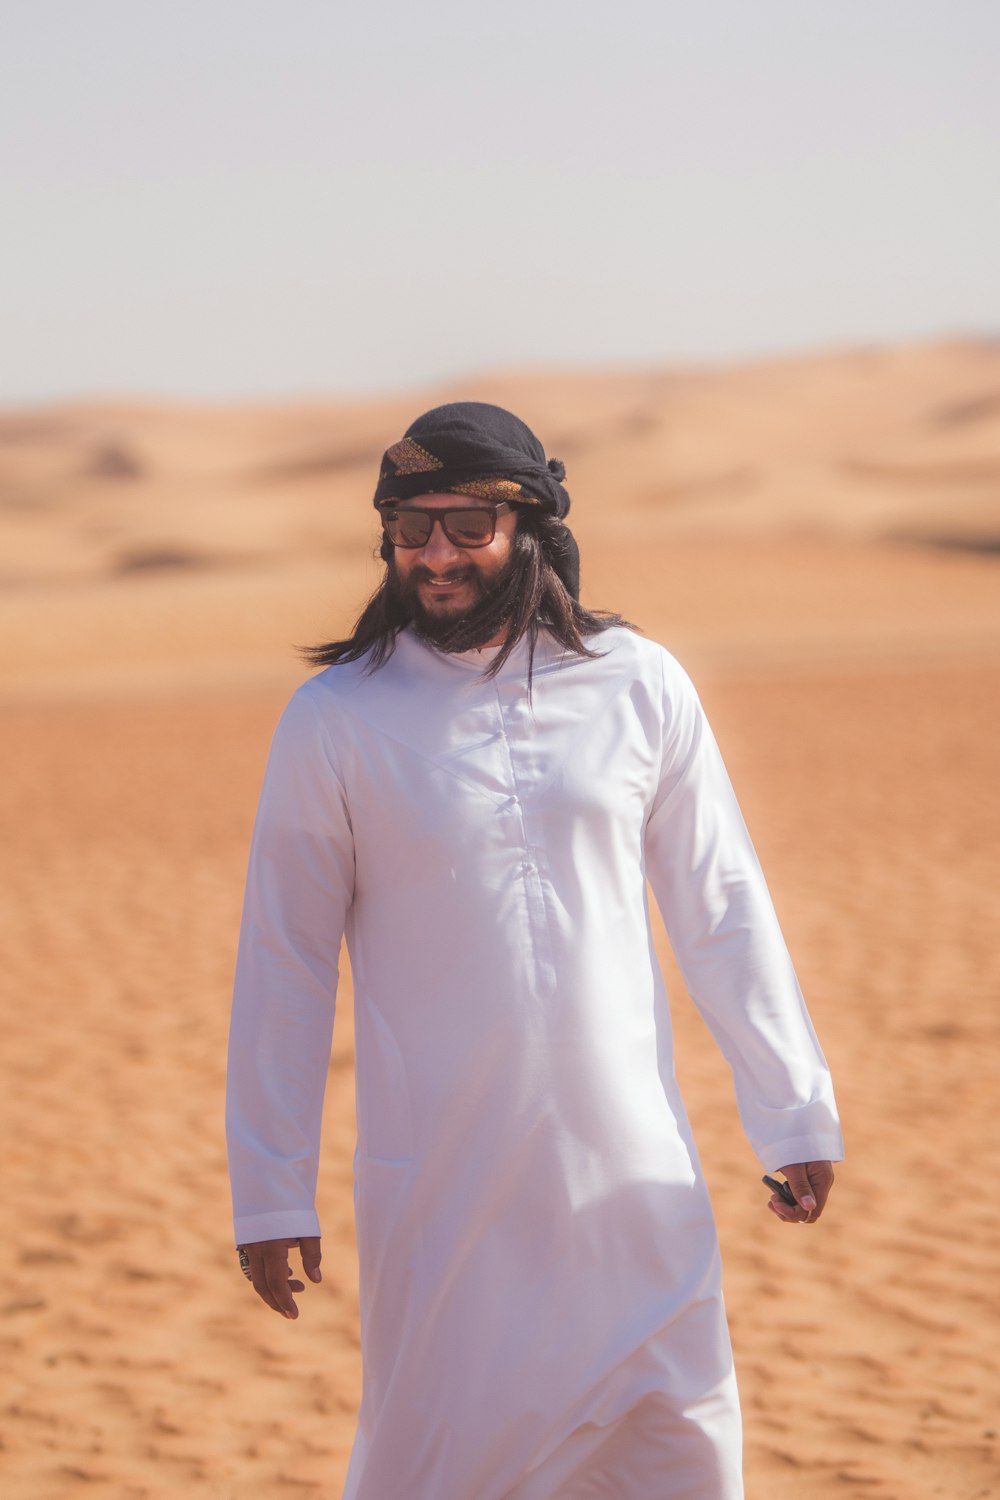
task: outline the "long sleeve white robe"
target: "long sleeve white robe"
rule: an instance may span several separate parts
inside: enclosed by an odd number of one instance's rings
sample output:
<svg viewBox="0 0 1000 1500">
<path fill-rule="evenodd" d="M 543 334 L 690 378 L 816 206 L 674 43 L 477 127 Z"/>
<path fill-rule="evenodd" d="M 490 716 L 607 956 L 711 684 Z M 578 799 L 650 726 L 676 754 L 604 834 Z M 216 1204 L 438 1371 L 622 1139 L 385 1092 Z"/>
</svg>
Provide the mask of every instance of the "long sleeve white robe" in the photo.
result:
<svg viewBox="0 0 1000 1500">
<path fill-rule="evenodd" d="M 404 631 L 388 664 L 369 676 L 360 665 L 333 666 L 302 685 L 278 722 L 252 844 L 231 1026 L 227 1118 L 237 1243 L 320 1233 L 314 1199 L 341 938 L 345 931 L 355 986 L 358 1137 L 355 1198 L 360 1274 L 364 1393 L 344 1500 L 737 1500 L 742 1494 L 740 1420 L 713 1217 L 695 1145 L 674 1076 L 669 1008 L 650 934 L 646 881 L 651 885 L 687 983 L 733 1071 L 741 1120 L 763 1168 L 843 1156 L 830 1078 L 720 754 L 690 680 L 666 650 L 618 627 L 591 639 L 600 659 L 574 657 L 541 635 L 529 705 L 523 640 L 494 681 L 481 677 L 489 653 L 442 654 Z"/>
</svg>

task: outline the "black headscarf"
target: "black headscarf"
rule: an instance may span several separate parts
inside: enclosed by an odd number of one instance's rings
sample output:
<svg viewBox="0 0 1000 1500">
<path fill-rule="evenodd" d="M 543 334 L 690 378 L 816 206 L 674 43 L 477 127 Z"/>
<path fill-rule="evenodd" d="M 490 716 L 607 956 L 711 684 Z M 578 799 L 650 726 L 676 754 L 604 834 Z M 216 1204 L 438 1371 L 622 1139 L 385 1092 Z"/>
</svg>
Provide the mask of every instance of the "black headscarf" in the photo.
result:
<svg viewBox="0 0 1000 1500">
<path fill-rule="evenodd" d="M 429 493 L 461 493 L 535 507 L 560 520 L 565 519 L 571 500 L 561 481 L 565 478 L 565 466 L 557 459 L 546 460 L 543 445 L 525 423 L 503 408 L 480 402 L 456 402 L 438 406 L 414 420 L 401 440 L 388 447 L 384 455 L 373 503 L 378 507 Z M 574 599 L 579 597 L 579 553 L 571 533 L 564 525 L 559 546 L 550 548 L 550 561 Z"/>
</svg>

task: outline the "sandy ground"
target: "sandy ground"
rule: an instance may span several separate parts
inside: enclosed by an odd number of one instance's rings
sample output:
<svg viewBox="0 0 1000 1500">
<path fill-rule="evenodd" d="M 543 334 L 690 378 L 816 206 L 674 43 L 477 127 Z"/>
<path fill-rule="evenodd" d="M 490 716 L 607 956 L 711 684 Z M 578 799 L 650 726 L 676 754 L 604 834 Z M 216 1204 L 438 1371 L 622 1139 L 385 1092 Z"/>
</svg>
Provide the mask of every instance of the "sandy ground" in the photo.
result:
<svg viewBox="0 0 1000 1500">
<path fill-rule="evenodd" d="M 313 536 L 281 548 L 288 516 L 269 500 L 243 535 L 239 495 L 253 517 L 256 490 L 233 482 L 234 455 L 292 446 L 286 412 L 276 437 L 260 414 L 142 412 L 173 466 L 170 492 L 114 475 L 92 494 L 66 459 L 65 413 L 50 414 L 49 438 L 0 435 L 0 539 L 9 541 L 0 610 L 0 838 L 6 873 L 0 893 L 6 1082 L 0 1101 L 5 1149 L 0 1490 L 6 1500 L 193 1496 L 195 1500 L 337 1500 L 351 1440 L 360 1379 L 351 1190 L 353 1103 L 350 983 L 343 985 L 330 1076 L 320 1194 L 326 1280 L 304 1293 L 297 1325 L 276 1318 L 248 1291 L 232 1252 L 222 1116 L 228 999 L 248 837 L 269 731 L 300 671 L 287 646 L 340 628 L 373 580 L 368 474 L 337 541 L 327 514 L 297 491 L 295 526 Z M 1000 561 L 993 555 L 891 542 L 858 500 L 851 525 L 804 524 L 774 506 L 768 518 L 669 526 L 652 502 L 627 495 L 619 515 L 600 508 L 577 498 L 588 602 L 618 607 L 677 652 L 698 681 L 747 815 L 838 1089 L 849 1150 L 826 1215 L 815 1230 L 781 1227 L 766 1210 L 758 1169 L 740 1132 L 726 1067 L 663 954 L 674 997 L 680 1073 L 713 1190 L 746 1423 L 748 1500 L 962 1500 L 1000 1494 L 996 1154 L 998 948 L 995 917 L 1000 858 L 996 739 L 1000 690 Z M 993 431 L 989 392 L 953 349 L 918 358 L 928 410 L 970 405 Z M 893 527 L 902 535 L 945 533 L 954 513 L 921 482 L 899 483 Z M 178 513 L 185 468 L 226 470 L 225 516 Z M 190 552 L 211 522 L 213 557 L 122 569 L 123 551 L 169 540 Z M 723 376 L 718 411 L 747 430 L 753 370 Z M 596 394 L 553 378 L 544 396 L 566 432 Z M 774 386 L 795 386 L 787 370 L 762 367 L 755 401 L 777 431 Z M 350 414 L 360 445 L 377 441 L 387 406 Z M 1000 517 L 996 488 L 975 512 L 980 544 Z M 104 506 L 119 532 L 97 544 L 85 512 Z M 974 416 L 961 418 L 983 465 L 998 462 Z M 311 444 L 323 414 L 302 409 L 295 419 Z M 793 492 L 791 471 L 776 463 L 772 494 Z M 489 388 L 517 408 L 514 376 Z M 130 522 L 116 484 L 138 484 Z M 888 432 L 910 395 L 883 408 Z"/>
</svg>

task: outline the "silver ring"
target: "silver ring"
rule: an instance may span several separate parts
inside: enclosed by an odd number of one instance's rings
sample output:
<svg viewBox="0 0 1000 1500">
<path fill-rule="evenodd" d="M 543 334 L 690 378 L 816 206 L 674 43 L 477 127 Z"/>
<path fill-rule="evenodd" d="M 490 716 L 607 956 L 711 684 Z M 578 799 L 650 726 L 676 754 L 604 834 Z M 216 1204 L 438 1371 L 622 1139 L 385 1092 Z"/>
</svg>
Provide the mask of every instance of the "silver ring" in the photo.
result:
<svg viewBox="0 0 1000 1500">
<path fill-rule="evenodd" d="M 252 1280 L 252 1272 L 250 1268 L 250 1261 L 247 1249 L 243 1246 L 237 1247 L 240 1266 L 245 1277 Z"/>
</svg>

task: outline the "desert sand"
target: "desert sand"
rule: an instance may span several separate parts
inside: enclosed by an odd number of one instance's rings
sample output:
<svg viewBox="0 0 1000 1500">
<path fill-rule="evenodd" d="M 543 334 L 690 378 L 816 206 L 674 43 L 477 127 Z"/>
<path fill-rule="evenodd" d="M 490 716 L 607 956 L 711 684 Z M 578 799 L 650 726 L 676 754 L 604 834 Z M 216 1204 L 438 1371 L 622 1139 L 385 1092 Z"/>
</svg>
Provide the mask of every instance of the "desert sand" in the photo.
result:
<svg viewBox="0 0 1000 1500">
<path fill-rule="evenodd" d="M 748 1500 L 966 1500 L 1000 1493 L 1000 1321 L 997 1316 L 997 892 L 1000 882 L 997 732 L 1000 703 L 1000 346 L 960 341 L 704 370 L 502 372 L 376 402 L 185 408 L 160 401 L 84 403 L 0 412 L 0 681 L 5 1174 L 0 1490 L 5 1499 L 338 1500 L 360 1386 L 352 1200 L 353 1102 L 350 974 L 343 980 L 329 1081 L 319 1203 L 324 1229 L 324 1283 L 302 1294 L 297 1324 L 275 1317 L 242 1280 L 232 1246 L 222 1123 L 229 991 L 249 834 L 271 728 L 303 670 L 292 648 L 344 631 L 378 576 L 371 496 L 379 452 L 425 407 L 457 396 L 500 401 L 522 414 L 567 465 L 588 604 L 618 608 L 681 658 L 699 685 L 744 808 L 839 1092 L 848 1152 L 821 1223 L 805 1230 L 777 1223 L 738 1123 L 727 1069 L 659 942 L 672 994 L 680 1074 L 714 1198 L 745 1418 Z"/>
</svg>

